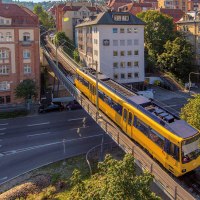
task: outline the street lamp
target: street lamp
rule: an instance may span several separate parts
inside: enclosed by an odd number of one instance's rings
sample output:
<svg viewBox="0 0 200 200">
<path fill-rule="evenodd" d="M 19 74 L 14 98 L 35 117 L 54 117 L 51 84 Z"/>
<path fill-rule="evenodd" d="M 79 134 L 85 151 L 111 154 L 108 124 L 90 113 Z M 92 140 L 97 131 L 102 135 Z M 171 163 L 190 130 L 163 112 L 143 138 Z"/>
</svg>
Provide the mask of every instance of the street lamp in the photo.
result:
<svg viewBox="0 0 200 200">
<path fill-rule="evenodd" d="M 190 95 L 191 82 L 191 74 L 193 74 L 200 75 L 200 73 L 196 72 L 190 72 L 189 75 L 189 93 Z"/>
</svg>

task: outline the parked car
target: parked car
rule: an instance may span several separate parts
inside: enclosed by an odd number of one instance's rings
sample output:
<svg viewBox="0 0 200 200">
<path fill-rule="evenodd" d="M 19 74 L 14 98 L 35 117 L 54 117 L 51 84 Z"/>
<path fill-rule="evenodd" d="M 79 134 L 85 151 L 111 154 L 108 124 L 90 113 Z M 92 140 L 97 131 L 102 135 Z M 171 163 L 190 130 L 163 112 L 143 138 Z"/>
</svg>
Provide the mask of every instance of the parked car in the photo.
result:
<svg viewBox="0 0 200 200">
<path fill-rule="evenodd" d="M 42 113 L 54 111 L 60 111 L 64 110 L 64 106 L 62 105 L 55 104 L 51 104 L 46 106 L 45 105 L 41 105 L 38 109 L 38 113 Z"/>
<path fill-rule="evenodd" d="M 75 100 L 71 101 L 66 105 L 66 109 L 68 110 L 71 110 L 82 109 L 82 106 Z"/>
</svg>

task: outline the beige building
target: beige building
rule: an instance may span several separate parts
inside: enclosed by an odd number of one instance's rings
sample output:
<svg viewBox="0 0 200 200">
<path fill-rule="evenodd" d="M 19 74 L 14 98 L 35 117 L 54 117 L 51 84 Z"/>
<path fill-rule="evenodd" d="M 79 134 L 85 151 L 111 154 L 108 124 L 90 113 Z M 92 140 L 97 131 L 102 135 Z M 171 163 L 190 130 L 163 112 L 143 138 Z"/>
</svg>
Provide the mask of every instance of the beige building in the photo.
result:
<svg viewBox="0 0 200 200">
<path fill-rule="evenodd" d="M 90 16 L 92 16 L 100 12 L 101 10 L 96 6 L 90 3 L 86 2 L 70 2 L 72 3 L 62 4 L 56 6 L 55 13 L 56 22 L 57 30 L 60 31 L 64 31 L 67 36 L 68 37 L 72 40 L 74 40 L 75 36 L 75 26 L 81 22 L 84 19 Z"/>
<path fill-rule="evenodd" d="M 25 79 L 32 79 L 36 81 L 38 87 L 39 89 L 40 82 L 39 43 L 39 24 L 38 17 L 26 8 L 21 7 L 15 4 L 4 4 L 0 1 L 0 104 L 15 103 L 21 103 L 22 100 L 15 98 L 14 92 L 16 87 L 19 83 Z"/>
<path fill-rule="evenodd" d="M 188 0 L 158 0 L 158 6 L 159 8 L 174 9 L 180 9 L 185 12 L 189 11 L 188 10 Z"/>
<path fill-rule="evenodd" d="M 177 23 L 176 21 L 177 27 L 177 29 L 182 32 L 183 32 L 185 36 L 192 45 L 193 45 L 195 54 L 195 61 L 197 65 L 200 65 L 200 13 L 197 13 L 193 11 L 194 12 L 189 12 L 184 15 Z"/>
</svg>

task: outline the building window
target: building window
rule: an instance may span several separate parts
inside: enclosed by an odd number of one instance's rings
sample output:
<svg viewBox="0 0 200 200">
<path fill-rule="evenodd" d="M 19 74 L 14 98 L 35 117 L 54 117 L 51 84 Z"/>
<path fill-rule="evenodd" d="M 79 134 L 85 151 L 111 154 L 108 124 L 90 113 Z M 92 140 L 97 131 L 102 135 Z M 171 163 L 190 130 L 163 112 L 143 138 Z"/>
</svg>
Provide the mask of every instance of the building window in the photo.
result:
<svg viewBox="0 0 200 200">
<path fill-rule="evenodd" d="M 132 44 L 132 40 L 128 39 L 130 40 L 127 40 L 127 46 L 131 46 Z"/>
<path fill-rule="evenodd" d="M 137 72 L 135 72 L 134 75 L 135 78 L 139 78 L 139 73 Z"/>
<path fill-rule="evenodd" d="M 9 73 L 9 66 L 5 66 L 7 65 L 3 66 L 0 66 L 0 75 L 8 75 Z"/>
<path fill-rule="evenodd" d="M 96 50 L 94 50 L 94 55 L 97 56 L 98 56 L 98 51 Z"/>
<path fill-rule="evenodd" d="M 117 33 L 118 31 L 118 29 L 117 28 L 113 28 L 113 33 Z"/>
<path fill-rule="evenodd" d="M 24 74 L 30 74 L 31 72 L 31 68 L 30 64 L 24 64 Z"/>
<path fill-rule="evenodd" d="M 127 51 L 127 55 L 130 56 L 132 55 L 132 51 Z"/>
<path fill-rule="evenodd" d="M 94 39 L 94 44 L 98 44 L 98 40 L 96 39 Z"/>
<path fill-rule="evenodd" d="M 134 45 L 139 45 L 139 40 L 138 39 L 134 39 Z"/>
<path fill-rule="evenodd" d="M 77 16 L 77 11 L 74 11 L 74 16 Z"/>
<path fill-rule="evenodd" d="M 135 50 L 134 53 L 134 55 L 139 55 L 139 51 L 137 50 Z"/>
<path fill-rule="evenodd" d="M 127 77 L 130 79 L 131 77 L 132 79 L 132 73 L 128 73 Z"/>
<path fill-rule="evenodd" d="M 138 29 L 136 28 L 134 28 L 133 31 L 134 33 L 138 33 Z"/>
<path fill-rule="evenodd" d="M 2 81 L 4 82 L 0 82 L 0 91 L 3 91 L 10 90 L 10 83 L 7 81 Z"/>
<path fill-rule="evenodd" d="M 132 33 L 132 29 L 131 28 L 127 28 L 127 33 Z"/>
<path fill-rule="evenodd" d="M 118 62 L 114 62 L 113 64 L 113 68 L 118 68 Z"/>
<path fill-rule="evenodd" d="M 0 60 L 3 59 L 8 59 L 9 57 L 9 51 L 5 49 L 0 49 Z"/>
<path fill-rule="evenodd" d="M 198 26 L 198 32 L 200 32 L 200 26 Z"/>
<path fill-rule="evenodd" d="M 118 74 L 114 74 L 113 77 L 114 79 L 118 79 Z"/>
<path fill-rule="evenodd" d="M 0 20 L 0 24 L 4 24 L 4 19 L 1 18 Z"/>
<path fill-rule="evenodd" d="M 6 41 L 12 41 L 12 36 L 10 32 L 7 32 L 6 35 Z"/>
<path fill-rule="evenodd" d="M 113 56 L 118 56 L 118 51 L 113 51 Z"/>
<path fill-rule="evenodd" d="M 23 58 L 26 59 L 30 59 L 30 51 L 26 49 L 26 50 L 23 51 Z"/>
<path fill-rule="evenodd" d="M 10 103 L 11 102 L 11 98 L 8 94 L 8 96 L 6 96 L 6 103 Z"/>
<path fill-rule="evenodd" d="M 127 62 L 127 66 L 129 67 L 132 67 L 132 62 Z"/>
<path fill-rule="evenodd" d="M 125 40 L 120 40 L 120 46 L 125 46 Z"/>
<path fill-rule="evenodd" d="M 23 34 L 23 41 L 30 41 L 30 33 L 26 32 L 24 33 Z"/>
<path fill-rule="evenodd" d="M 121 75 L 121 79 L 125 79 L 125 74 L 123 72 Z"/>
<path fill-rule="evenodd" d="M 0 104 L 4 104 L 4 97 L 2 96 L 0 96 Z"/>
<path fill-rule="evenodd" d="M 4 39 L 3 34 L 4 33 L 0 32 L 0 41 L 3 41 Z"/>
<path fill-rule="evenodd" d="M 120 28 L 120 33 L 125 33 L 125 32 L 124 28 Z"/>
<path fill-rule="evenodd" d="M 120 67 L 125 68 L 125 62 L 120 62 Z"/>
<path fill-rule="evenodd" d="M 125 51 L 120 51 L 120 56 L 125 56 Z"/>
<path fill-rule="evenodd" d="M 139 65 L 138 61 L 134 61 L 134 66 L 136 67 L 140 66 Z"/>
<path fill-rule="evenodd" d="M 113 46 L 118 46 L 118 40 L 113 40 Z"/>
</svg>

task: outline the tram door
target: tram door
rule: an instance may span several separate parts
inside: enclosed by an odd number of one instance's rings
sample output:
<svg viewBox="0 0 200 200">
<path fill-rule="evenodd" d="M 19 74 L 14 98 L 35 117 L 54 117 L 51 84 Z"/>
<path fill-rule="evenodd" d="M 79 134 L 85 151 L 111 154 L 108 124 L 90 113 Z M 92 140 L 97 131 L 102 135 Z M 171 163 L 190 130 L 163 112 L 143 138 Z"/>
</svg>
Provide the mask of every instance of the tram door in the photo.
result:
<svg viewBox="0 0 200 200">
<path fill-rule="evenodd" d="M 94 86 L 95 85 L 89 84 L 89 89 L 90 91 L 89 98 L 92 103 L 95 103 L 96 101 L 96 90 Z"/>
<path fill-rule="evenodd" d="M 127 134 L 131 137 L 132 135 L 133 121 L 133 116 L 132 112 L 129 111 L 128 114 L 127 125 L 127 129 L 126 130 Z"/>
</svg>

